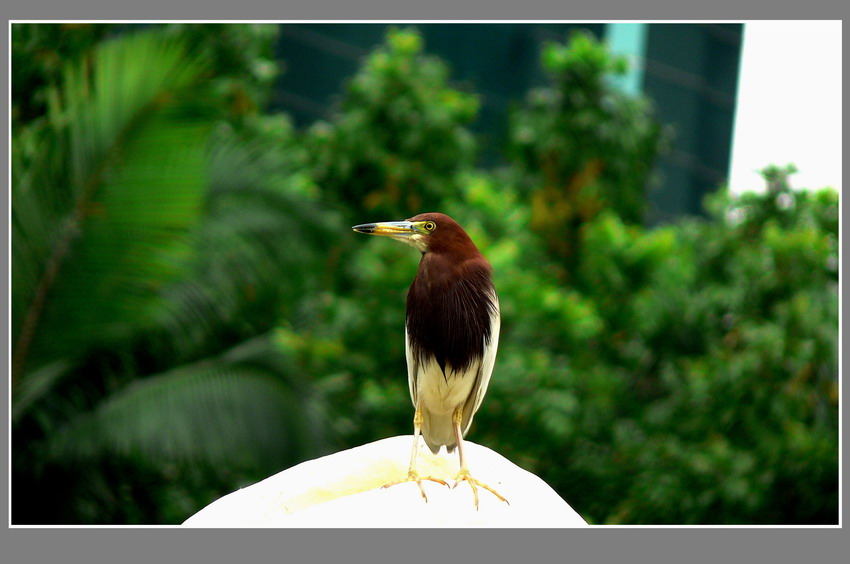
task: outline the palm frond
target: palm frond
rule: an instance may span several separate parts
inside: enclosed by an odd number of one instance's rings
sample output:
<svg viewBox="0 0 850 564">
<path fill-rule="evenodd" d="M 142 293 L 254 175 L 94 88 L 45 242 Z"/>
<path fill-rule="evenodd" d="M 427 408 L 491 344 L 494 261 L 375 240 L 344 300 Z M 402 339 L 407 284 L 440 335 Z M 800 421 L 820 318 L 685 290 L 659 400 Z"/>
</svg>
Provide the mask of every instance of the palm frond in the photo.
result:
<svg viewBox="0 0 850 564">
<path fill-rule="evenodd" d="M 184 99 L 206 71 L 204 61 L 189 53 L 177 38 L 150 31 L 114 39 L 99 46 L 92 58 L 67 65 L 63 83 L 51 93 L 49 111 L 44 121 L 16 137 L 13 144 L 12 236 L 13 255 L 13 383 L 18 381 L 23 370 L 80 353 L 95 344 L 107 342 L 127 329 L 164 284 L 176 278 L 189 247 L 183 234 L 199 220 L 205 181 L 205 150 L 212 118 L 204 110 L 191 109 Z"/>
<path fill-rule="evenodd" d="M 202 464 L 212 468 L 267 469 L 281 468 L 320 453 L 324 442 L 322 435 L 322 410 L 317 398 L 295 378 L 286 378 L 288 359 L 278 351 L 267 337 L 260 337 L 239 346 L 218 357 L 182 367 L 137 381 L 105 400 L 93 411 L 80 414 L 47 440 L 45 460 L 70 465 L 114 458 L 137 460 L 139 464 Z"/>
<path fill-rule="evenodd" d="M 263 139 L 246 140 L 228 129 L 217 133 L 210 149 L 210 182 L 205 221 L 194 234 L 196 252 L 191 275 L 163 291 L 165 299 L 157 317 L 158 326 L 163 327 L 173 354 L 189 357 L 216 331 L 244 332 L 249 335 L 268 330 L 282 315 L 286 316 L 306 291 L 315 291 L 323 282 L 320 278 L 327 268 L 328 251 L 340 231 L 338 217 L 320 205 L 310 191 L 313 186 L 304 173 L 298 157 Z"/>
</svg>

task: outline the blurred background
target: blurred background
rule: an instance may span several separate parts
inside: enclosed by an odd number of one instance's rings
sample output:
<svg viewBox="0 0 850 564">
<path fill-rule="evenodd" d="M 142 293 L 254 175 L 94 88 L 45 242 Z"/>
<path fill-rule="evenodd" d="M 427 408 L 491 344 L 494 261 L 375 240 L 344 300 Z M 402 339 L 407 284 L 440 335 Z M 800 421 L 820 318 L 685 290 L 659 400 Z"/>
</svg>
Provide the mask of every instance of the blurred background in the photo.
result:
<svg viewBox="0 0 850 564">
<path fill-rule="evenodd" d="M 12 524 L 178 524 L 213 500 L 300 462 L 412 430 L 403 340 L 405 296 L 420 257 L 402 244 L 354 235 L 349 226 L 440 210 L 460 221 L 492 264 L 503 315 L 499 354 L 487 397 L 468 436 L 542 477 L 591 524 L 838 524 L 838 247 L 840 162 L 813 165 L 833 182 L 797 186 L 808 157 L 769 156 L 753 166 L 745 157 L 746 140 L 761 147 L 823 101 L 802 98 L 755 126 L 745 120 L 789 89 L 786 75 L 755 81 L 778 95 L 756 98 L 741 87 L 767 62 L 748 63 L 744 51 L 751 24 L 12 24 L 12 217 L 11 462 Z M 840 140 L 826 134 L 796 140 L 820 155 L 840 155 Z M 733 158 L 751 177 L 729 184 Z"/>
</svg>

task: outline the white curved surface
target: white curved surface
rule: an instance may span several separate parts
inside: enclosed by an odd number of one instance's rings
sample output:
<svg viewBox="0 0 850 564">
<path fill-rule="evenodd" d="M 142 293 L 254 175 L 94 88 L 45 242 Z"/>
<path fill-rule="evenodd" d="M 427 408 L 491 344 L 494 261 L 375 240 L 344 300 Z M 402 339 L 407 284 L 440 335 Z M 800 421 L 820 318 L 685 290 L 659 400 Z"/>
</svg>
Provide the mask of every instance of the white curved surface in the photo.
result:
<svg viewBox="0 0 850 564">
<path fill-rule="evenodd" d="M 494 488 L 511 503 L 506 504 L 487 491 L 479 488 L 479 510 L 475 509 L 470 485 L 462 482 L 454 489 L 429 481 L 422 482 L 429 500 L 423 500 L 417 485 L 412 482 L 381 488 L 383 484 L 405 478 L 413 436 L 407 435 L 385 439 L 302 463 L 259 482 L 222 497 L 183 522 L 186 527 L 288 527 L 333 528 L 478 527 L 542 528 L 587 526 L 586 522 L 544 481 L 488 448 L 468 441 L 463 443 L 472 476 Z M 453 486 L 458 469 L 457 452 L 449 455 L 443 450 L 434 456 L 420 439 L 418 470 L 421 476 L 429 475 L 443 479 Z"/>
</svg>

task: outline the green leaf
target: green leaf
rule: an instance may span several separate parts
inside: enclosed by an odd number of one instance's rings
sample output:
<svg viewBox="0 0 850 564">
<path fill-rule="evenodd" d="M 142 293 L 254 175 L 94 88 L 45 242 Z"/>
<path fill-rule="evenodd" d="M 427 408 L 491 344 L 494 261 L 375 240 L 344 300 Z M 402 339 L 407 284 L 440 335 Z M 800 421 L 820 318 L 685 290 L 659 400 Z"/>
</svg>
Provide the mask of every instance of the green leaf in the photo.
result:
<svg viewBox="0 0 850 564">
<path fill-rule="evenodd" d="M 218 357 L 139 380 L 111 396 L 93 411 L 83 413 L 72 419 L 62 430 L 52 434 L 46 445 L 47 459 L 68 464 L 96 461 L 117 456 L 161 465 L 165 463 L 189 464 L 200 463 L 214 467 L 247 469 L 283 467 L 317 453 L 322 443 L 319 405 L 305 384 L 296 379 L 283 377 L 287 359 L 275 350 L 267 337 L 261 337 L 239 346 Z"/>
<path fill-rule="evenodd" d="M 189 106 L 191 89 L 204 77 L 205 62 L 187 51 L 177 38 L 150 31 L 117 38 L 100 45 L 92 58 L 67 64 L 62 84 L 52 92 L 50 109 L 43 123 L 15 138 L 15 170 L 12 195 L 14 375 L 19 380 L 23 369 L 77 355 L 95 345 L 123 337 L 163 286 L 181 273 L 181 263 L 189 249 L 184 234 L 199 221 L 206 171 L 205 151 L 212 116 L 199 105 Z"/>
</svg>

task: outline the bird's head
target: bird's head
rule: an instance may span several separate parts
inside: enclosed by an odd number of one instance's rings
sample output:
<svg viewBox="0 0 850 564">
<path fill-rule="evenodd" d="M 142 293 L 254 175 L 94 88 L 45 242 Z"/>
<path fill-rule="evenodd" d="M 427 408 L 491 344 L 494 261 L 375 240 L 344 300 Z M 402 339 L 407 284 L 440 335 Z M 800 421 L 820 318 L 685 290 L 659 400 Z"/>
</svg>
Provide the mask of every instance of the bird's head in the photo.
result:
<svg viewBox="0 0 850 564">
<path fill-rule="evenodd" d="M 403 221 L 382 222 L 357 225 L 353 227 L 354 231 L 367 234 L 387 236 L 415 247 L 422 253 L 473 255 L 480 254 L 472 241 L 460 225 L 447 215 L 440 213 L 423 213 Z"/>
</svg>

